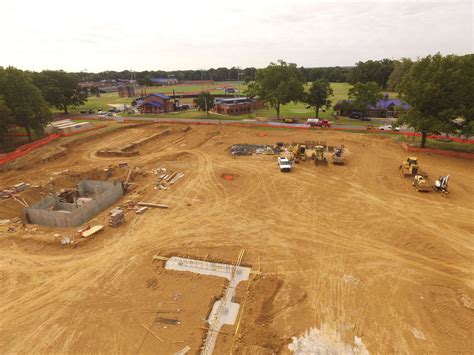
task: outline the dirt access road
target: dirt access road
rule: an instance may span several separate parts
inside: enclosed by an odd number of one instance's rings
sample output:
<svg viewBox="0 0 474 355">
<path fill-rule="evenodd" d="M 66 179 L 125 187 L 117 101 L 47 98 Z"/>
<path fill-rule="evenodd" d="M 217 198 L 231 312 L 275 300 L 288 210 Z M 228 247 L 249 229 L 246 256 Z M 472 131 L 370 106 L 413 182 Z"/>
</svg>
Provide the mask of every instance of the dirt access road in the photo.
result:
<svg viewBox="0 0 474 355">
<path fill-rule="evenodd" d="M 473 268 L 473 161 L 437 156 L 419 155 L 420 166 L 434 178 L 447 173 L 451 174 L 450 195 L 446 198 L 434 193 L 416 193 L 408 180 L 399 176 L 398 165 L 406 156 L 402 149 L 388 138 L 336 132 L 274 130 L 222 127 L 194 127 L 185 133 L 176 125 L 171 134 L 140 147 L 140 156 L 127 158 L 102 158 L 95 155 L 97 149 L 125 144 L 142 135 L 152 134 L 163 128 L 154 125 L 113 133 L 73 147 L 65 157 L 43 164 L 36 163 L 42 151 L 22 158 L 15 164 L 22 169 L 0 172 L 2 186 L 23 181 L 49 189 L 73 186 L 77 179 L 124 160 L 144 173 L 134 178 L 136 189 L 124 198 L 169 204 L 170 210 L 149 210 L 141 216 L 128 211 L 126 224 L 116 229 L 108 228 L 91 240 L 82 240 L 73 246 L 62 246 L 53 234 L 74 235 L 74 230 L 29 226 L 10 232 L 0 226 L 0 353 L 174 353 L 189 344 L 192 353 L 197 353 L 205 335 L 205 320 L 214 300 L 222 294 L 224 282 L 219 278 L 165 271 L 160 263 L 151 261 L 153 255 L 186 255 L 217 260 L 235 261 L 241 249 L 245 249 L 244 264 L 263 271 L 250 286 L 242 283 L 236 298 L 244 307 L 238 335 L 233 336 L 236 327 L 227 326 L 218 338 L 216 353 L 288 353 L 288 343 L 311 328 L 319 328 L 317 344 L 337 350 L 341 344 L 352 346 L 357 335 L 370 353 L 472 353 L 474 297 Z M 276 158 L 271 156 L 233 157 L 226 152 L 231 144 L 290 142 L 322 139 L 333 145 L 344 144 L 348 151 L 346 166 L 316 167 L 309 162 L 301 162 L 291 173 L 283 174 L 278 171 Z M 156 177 L 150 171 L 159 167 L 185 172 L 185 177 L 169 190 L 154 189 Z M 0 205 L 0 217 L 13 218 L 20 208 L 9 201 Z M 179 319 L 180 325 L 153 323 L 156 317 Z M 44 191 L 32 191 L 24 194 L 28 202 L 38 199 Z M 106 211 L 93 219 L 90 224 L 107 223 Z M 233 180 L 222 179 L 222 175 L 233 175 Z M 150 334 L 142 325 L 151 329 L 157 337 Z M 63 175 L 52 174 L 67 169 Z"/>
</svg>

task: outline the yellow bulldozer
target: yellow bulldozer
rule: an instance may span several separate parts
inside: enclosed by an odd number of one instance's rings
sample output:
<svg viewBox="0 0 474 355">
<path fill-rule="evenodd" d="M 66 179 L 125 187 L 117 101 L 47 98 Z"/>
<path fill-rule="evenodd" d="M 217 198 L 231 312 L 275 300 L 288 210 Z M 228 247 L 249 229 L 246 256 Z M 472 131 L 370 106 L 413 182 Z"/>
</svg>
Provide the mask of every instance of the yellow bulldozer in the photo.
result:
<svg viewBox="0 0 474 355">
<path fill-rule="evenodd" d="M 328 160 L 326 156 L 325 157 L 324 147 L 319 145 L 320 146 L 315 146 L 314 151 L 314 162 L 315 166 L 321 165 L 326 166 L 328 165 Z"/>
<path fill-rule="evenodd" d="M 402 162 L 403 163 L 399 166 L 399 170 L 401 174 L 405 177 L 412 177 L 418 174 L 422 175 L 421 174 L 421 170 L 419 167 L 418 162 L 416 157 L 407 157 L 406 161 Z"/>
<path fill-rule="evenodd" d="M 302 144 L 294 144 L 292 148 L 292 152 L 294 156 L 295 160 L 295 162 L 306 161 L 307 156 L 306 155 L 306 145 Z"/>
</svg>

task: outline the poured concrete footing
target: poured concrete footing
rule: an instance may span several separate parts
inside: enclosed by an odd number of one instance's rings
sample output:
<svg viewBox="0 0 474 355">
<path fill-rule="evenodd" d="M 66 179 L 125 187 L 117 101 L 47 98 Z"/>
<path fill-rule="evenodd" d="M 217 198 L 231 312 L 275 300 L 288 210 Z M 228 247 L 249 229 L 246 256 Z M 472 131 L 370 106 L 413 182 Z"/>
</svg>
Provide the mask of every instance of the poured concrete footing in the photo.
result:
<svg viewBox="0 0 474 355">
<path fill-rule="evenodd" d="M 240 306 L 238 303 L 232 302 L 238 285 L 241 281 L 248 281 L 251 270 L 249 267 L 236 266 L 231 264 L 224 264 L 179 257 L 172 257 L 164 263 L 166 269 L 191 272 L 204 275 L 222 277 L 228 279 L 229 283 L 222 299 L 216 301 L 213 306 L 211 312 L 207 321 L 210 326 L 206 340 L 205 347 L 201 353 L 204 354 L 212 353 L 217 339 L 218 332 L 224 324 L 233 325 L 237 318 Z"/>
</svg>

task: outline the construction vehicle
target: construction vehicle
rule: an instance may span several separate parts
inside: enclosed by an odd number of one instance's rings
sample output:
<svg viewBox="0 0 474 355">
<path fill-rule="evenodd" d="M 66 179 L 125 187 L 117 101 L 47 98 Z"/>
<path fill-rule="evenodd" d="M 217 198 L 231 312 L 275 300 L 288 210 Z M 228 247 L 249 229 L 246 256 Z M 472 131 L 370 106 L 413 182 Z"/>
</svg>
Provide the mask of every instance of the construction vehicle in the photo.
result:
<svg viewBox="0 0 474 355">
<path fill-rule="evenodd" d="M 407 157 L 406 161 L 405 161 L 399 166 L 399 170 L 401 174 L 405 177 L 414 176 L 418 174 L 422 175 L 421 174 L 421 170 L 418 165 L 417 158 L 415 157 Z"/>
<path fill-rule="evenodd" d="M 324 151 L 324 147 L 320 145 L 314 147 L 314 160 L 315 166 L 321 165 L 326 166 L 328 165 L 328 161 L 326 156 L 325 155 Z"/>
<path fill-rule="evenodd" d="M 289 172 L 291 171 L 293 166 L 291 162 L 288 158 L 284 157 L 278 157 L 278 164 L 281 172 Z"/>
<path fill-rule="evenodd" d="M 414 178 L 414 180 L 412 184 L 418 192 L 427 192 L 431 191 L 431 187 L 429 183 L 426 175 L 418 174 L 416 174 Z"/>
<path fill-rule="evenodd" d="M 366 127 L 367 130 L 370 131 L 375 130 L 375 128 L 373 124 L 368 124 Z"/>
<path fill-rule="evenodd" d="M 440 176 L 438 180 L 436 180 L 434 186 L 433 185 L 433 190 L 436 192 L 441 192 L 445 194 L 446 196 L 448 193 L 448 187 L 449 175 L 445 175 L 447 176 Z"/>
<path fill-rule="evenodd" d="M 344 157 L 344 152 L 343 147 L 339 148 L 336 148 L 335 146 L 334 151 L 332 157 L 334 166 L 335 165 L 343 165 L 345 164 Z"/>
<path fill-rule="evenodd" d="M 305 153 L 306 149 L 306 145 L 302 144 L 295 144 L 294 146 L 293 144 L 292 150 L 295 160 L 296 164 L 297 163 L 301 161 L 306 161 L 306 155 Z"/>
<path fill-rule="evenodd" d="M 288 159 L 293 165 L 295 162 L 295 156 L 291 149 L 285 149 L 280 153 L 280 157 Z"/>
<path fill-rule="evenodd" d="M 283 120 L 284 123 L 295 123 L 297 122 L 296 119 L 289 117 L 285 117 Z"/>
</svg>

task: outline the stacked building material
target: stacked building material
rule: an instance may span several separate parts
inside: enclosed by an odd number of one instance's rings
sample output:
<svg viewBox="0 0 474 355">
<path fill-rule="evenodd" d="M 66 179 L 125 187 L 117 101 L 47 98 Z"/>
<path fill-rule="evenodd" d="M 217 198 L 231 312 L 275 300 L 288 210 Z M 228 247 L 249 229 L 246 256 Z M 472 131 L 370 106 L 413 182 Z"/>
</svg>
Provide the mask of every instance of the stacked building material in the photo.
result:
<svg viewBox="0 0 474 355">
<path fill-rule="evenodd" d="M 113 227 L 117 227 L 123 223 L 125 222 L 125 216 L 123 210 L 116 208 L 110 212 L 109 221 L 109 225 Z"/>
<path fill-rule="evenodd" d="M 233 155 L 243 155 L 264 154 L 268 154 L 269 150 L 273 151 L 273 150 L 272 146 L 265 145 L 243 144 L 236 144 L 230 147 L 230 154 Z"/>
<path fill-rule="evenodd" d="M 176 171 L 167 171 L 166 168 L 160 168 L 154 171 L 153 170 L 154 175 L 158 175 L 158 179 L 157 183 L 158 187 L 162 190 L 167 190 L 170 186 L 168 185 L 173 185 L 186 174 Z"/>
</svg>

